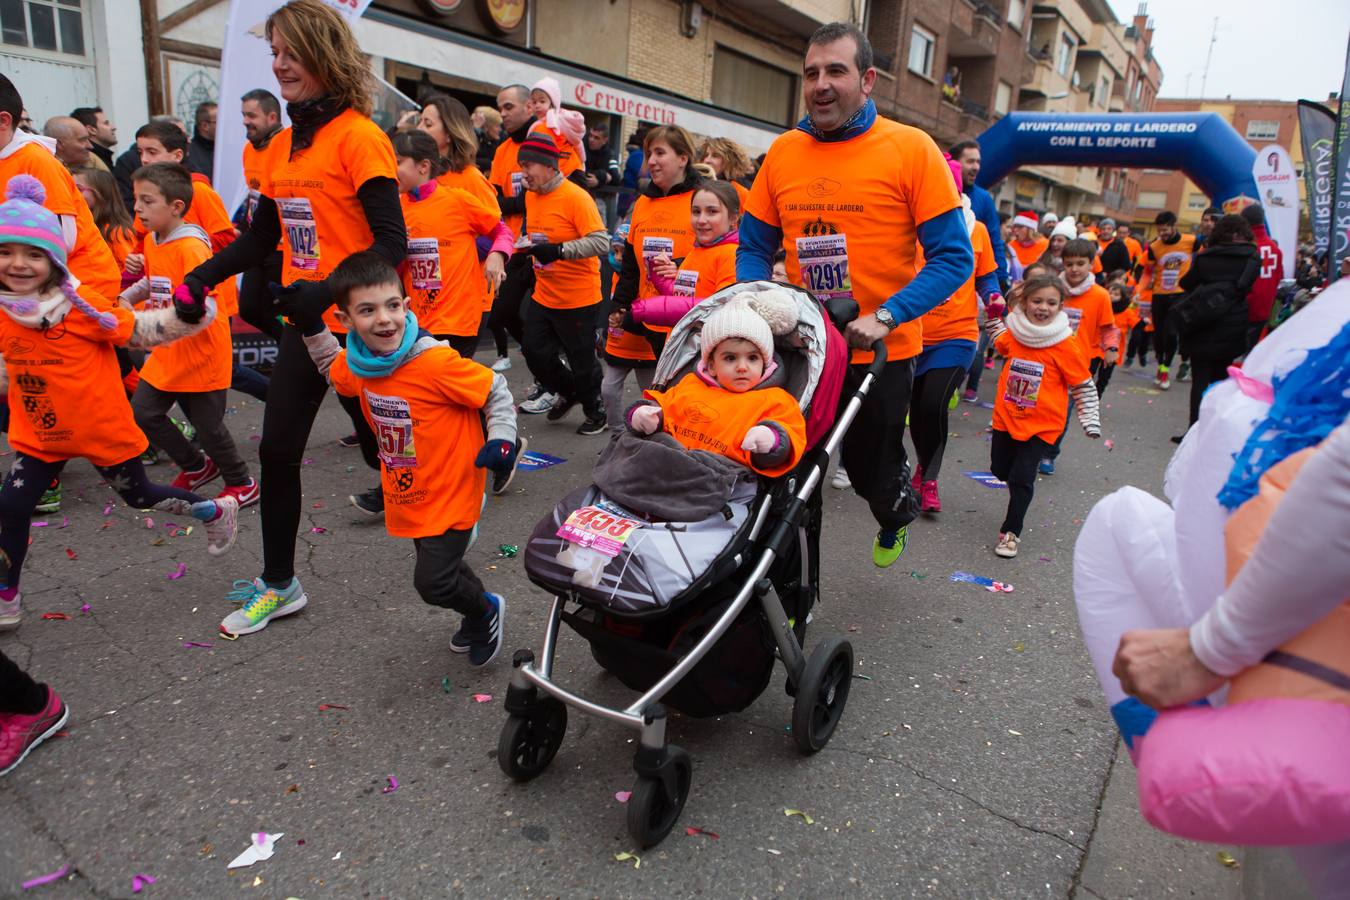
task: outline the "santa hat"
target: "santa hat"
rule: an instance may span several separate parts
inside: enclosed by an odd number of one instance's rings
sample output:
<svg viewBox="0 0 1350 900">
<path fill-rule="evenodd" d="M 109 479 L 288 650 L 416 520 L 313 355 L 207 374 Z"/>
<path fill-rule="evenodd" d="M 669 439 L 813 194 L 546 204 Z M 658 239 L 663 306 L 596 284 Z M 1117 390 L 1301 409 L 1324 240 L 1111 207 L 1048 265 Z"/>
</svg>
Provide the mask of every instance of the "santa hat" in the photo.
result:
<svg viewBox="0 0 1350 900">
<path fill-rule="evenodd" d="M 1013 219 L 1011 224 L 1013 227 L 1020 226 L 1028 227 L 1034 231 L 1038 228 L 1039 220 L 1035 212 L 1027 210 L 1018 212 Z"/>
<path fill-rule="evenodd" d="M 774 358 L 774 337 L 790 333 L 797 325 L 797 305 L 792 295 L 784 289 L 771 289 L 762 291 L 750 292 L 734 297 L 708 317 L 703 324 L 700 336 L 700 345 L 705 364 L 718 345 L 728 339 L 742 339 L 754 344 L 760 351 L 766 363 Z"/>
<path fill-rule="evenodd" d="M 1050 237 L 1062 236 L 1069 240 L 1073 240 L 1078 237 L 1077 230 L 1077 226 L 1073 216 L 1066 216 L 1063 220 L 1059 221 L 1051 233 Z"/>
</svg>

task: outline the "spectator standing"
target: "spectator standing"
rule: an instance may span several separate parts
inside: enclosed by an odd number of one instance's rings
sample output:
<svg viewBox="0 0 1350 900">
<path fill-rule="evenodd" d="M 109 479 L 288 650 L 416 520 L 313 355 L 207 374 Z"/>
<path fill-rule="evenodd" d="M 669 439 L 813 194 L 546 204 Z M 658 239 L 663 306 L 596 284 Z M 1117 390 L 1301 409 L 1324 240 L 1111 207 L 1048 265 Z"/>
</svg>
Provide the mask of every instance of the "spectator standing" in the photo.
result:
<svg viewBox="0 0 1350 900">
<path fill-rule="evenodd" d="M 603 188 L 616 187 L 622 183 L 623 178 L 617 158 L 609 145 L 610 134 L 608 124 L 602 122 L 588 128 L 586 140 L 586 161 L 585 168 L 586 184 L 589 190 L 594 191 Z"/>
<path fill-rule="evenodd" d="M 753 181 L 755 167 L 739 144 L 727 138 L 712 138 L 707 140 L 699 147 L 696 155 L 699 160 L 711 167 L 717 180 L 728 181 L 733 185 L 739 196 L 740 202 L 743 208 L 749 194 L 749 188 Z"/>
<path fill-rule="evenodd" d="M 1038 226 L 1033 227 L 1033 231 L 1038 230 L 1040 235 L 1048 239 L 1059 221 L 1058 215 L 1052 211 L 1047 211 L 1040 217 Z M 1030 213 L 1033 218 L 1035 218 L 1035 213 Z"/>
<path fill-rule="evenodd" d="M 98 163 L 92 153 L 92 143 L 89 137 L 87 128 L 74 118 L 67 116 L 58 116 L 48 120 L 44 126 L 43 134 L 56 141 L 55 155 L 69 171 Z"/>
<path fill-rule="evenodd" d="M 107 171 L 111 172 L 115 161 L 113 150 L 117 141 L 117 129 L 100 107 L 81 107 L 71 111 L 71 116 L 79 121 L 87 128 L 92 144 L 92 151 Z"/>
<path fill-rule="evenodd" d="M 1211 206 L 1204 210 L 1197 231 L 1194 252 L 1198 253 L 1206 244 L 1209 240 L 1217 222 L 1224 215 L 1223 210 L 1217 207 Z"/>
<path fill-rule="evenodd" d="M 217 104 L 213 102 L 204 102 L 196 108 L 194 119 L 194 133 L 190 143 L 188 153 L 191 170 L 203 176 L 209 181 L 213 181 L 215 140 L 217 120 Z"/>
<path fill-rule="evenodd" d="M 1249 323 L 1247 337 L 1247 351 L 1255 346 L 1270 316 L 1280 282 L 1283 278 L 1283 255 L 1281 249 L 1270 236 L 1266 228 L 1264 208 L 1259 204 L 1253 204 L 1243 209 L 1241 214 L 1251 229 L 1261 260 L 1260 272 L 1248 296 Z"/>
<path fill-rule="evenodd" d="M 502 138 L 503 121 L 499 111 L 489 106 L 478 106 L 472 112 L 471 119 L 478 141 L 478 147 L 475 160 L 477 167 L 485 172 L 490 169 L 494 153 Z"/>
<path fill-rule="evenodd" d="M 990 193 L 976 184 L 982 161 L 979 144 L 972 140 L 958 143 L 949 150 L 950 157 L 961 166 L 962 191 L 970 200 L 971 210 L 977 220 L 985 226 L 996 264 L 1000 290 L 1006 291 L 1010 281 L 1007 260 L 1007 251 L 1002 237 L 1001 224 L 996 205 Z M 982 338 L 981 346 L 987 346 L 987 339 Z"/>
</svg>

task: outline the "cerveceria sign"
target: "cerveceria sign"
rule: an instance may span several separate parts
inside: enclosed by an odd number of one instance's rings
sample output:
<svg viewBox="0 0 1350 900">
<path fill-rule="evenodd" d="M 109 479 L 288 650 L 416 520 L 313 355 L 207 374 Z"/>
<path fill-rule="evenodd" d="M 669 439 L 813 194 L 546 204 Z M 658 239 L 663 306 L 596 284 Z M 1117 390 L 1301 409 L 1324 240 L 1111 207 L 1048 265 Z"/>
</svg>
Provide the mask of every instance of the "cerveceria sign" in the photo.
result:
<svg viewBox="0 0 1350 900">
<path fill-rule="evenodd" d="M 618 115 L 630 116 L 646 121 L 662 124 L 675 124 L 677 120 L 676 110 L 666 105 L 637 95 L 596 85 L 588 81 L 578 81 L 573 92 L 577 104 L 585 108 Z"/>
</svg>

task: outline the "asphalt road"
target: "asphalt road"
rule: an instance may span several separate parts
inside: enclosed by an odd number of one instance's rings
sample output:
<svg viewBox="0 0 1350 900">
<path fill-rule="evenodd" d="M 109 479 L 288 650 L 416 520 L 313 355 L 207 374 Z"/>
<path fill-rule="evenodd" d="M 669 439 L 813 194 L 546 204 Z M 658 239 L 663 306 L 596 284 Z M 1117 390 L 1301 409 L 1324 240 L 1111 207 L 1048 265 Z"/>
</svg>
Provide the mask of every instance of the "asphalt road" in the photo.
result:
<svg viewBox="0 0 1350 900">
<path fill-rule="evenodd" d="M 201 529 L 179 537 L 121 505 L 102 515 L 111 493 L 84 462 L 71 464 L 62 513 L 39 517 L 24 582 L 27 619 L 0 647 L 60 691 L 72 711 L 66 736 L 48 742 L 0 784 L 0 896 L 18 895 L 20 882 L 68 866 L 71 875 L 23 897 L 130 897 L 133 874 L 154 876 L 145 897 L 686 896 L 887 896 L 1042 897 L 1238 893 L 1241 876 L 1216 862 L 1215 849 L 1161 838 L 1132 813 L 1133 781 L 1078 635 L 1071 591 L 1072 547 L 1079 525 L 1097 498 L 1126 483 L 1160 493 L 1163 469 L 1185 416 L 1185 389 L 1157 394 L 1145 379 L 1121 369 L 1104 400 L 1105 444 L 1071 432 L 1056 475 L 1040 480 L 1019 559 L 1002 561 L 991 553 L 1007 496 L 962 474 L 988 468 L 988 409 L 963 403 L 953 415 L 942 486 L 945 512 L 912 526 L 907 553 L 888 571 L 870 564 L 873 525 L 860 498 L 825 487 L 823 593 L 811 637 L 845 632 L 856 648 L 859 675 L 844 720 L 827 750 L 805 758 L 793 747 L 781 674 L 745 714 L 703 721 L 674 718 L 669 737 L 694 757 L 693 789 L 679 827 L 637 865 L 614 857 L 632 849 L 616 792 L 632 789 L 634 733 L 573 712 L 565 742 L 550 771 L 524 787 L 508 781 L 494 761 L 511 648 L 539 646 L 548 599 L 524 579 L 520 558 L 500 558 L 500 544 L 520 544 L 557 497 L 585 481 L 603 439 L 576 436 L 579 411 L 562 424 L 521 417 L 532 447 L 567 462 L 520 475 L 507 496 L 491 498 L 471 560 L 490 588 L 508 595 L 507 651 L 481 672 L 447 651 L 451 617 L 422 603 L 412 589 L 412 546 L 350 508 L 346 495 L 374 483 L 356 451 L 335 443 L 348 429 L 334 400 L 326 401 L 303 469 L 306 493 L 298 569 L 311 601 L 306 611 L 232 643 L 215 637 L 231 580 L 259 573 L 257 510 L 244 514 L 238 548 L 221 561 L 206 556 Z M 618 700 L 624 689 L 594 665 L 583 642 L 569 634 L 560 651 L 557 674 L 581 692 Z M 232 394 L 235 436 L 255 450 L 261 405 Z M 227 872 L 258 830 L 281 835 L 270 860 Z M 948 579 L 958 569 L 1007 581 L 1016 591 L 996 594 Z M 526 381 L 518 356 L 512 386 Z M 684 825 L 718 835 L 686 835 Z"/>
</svg>

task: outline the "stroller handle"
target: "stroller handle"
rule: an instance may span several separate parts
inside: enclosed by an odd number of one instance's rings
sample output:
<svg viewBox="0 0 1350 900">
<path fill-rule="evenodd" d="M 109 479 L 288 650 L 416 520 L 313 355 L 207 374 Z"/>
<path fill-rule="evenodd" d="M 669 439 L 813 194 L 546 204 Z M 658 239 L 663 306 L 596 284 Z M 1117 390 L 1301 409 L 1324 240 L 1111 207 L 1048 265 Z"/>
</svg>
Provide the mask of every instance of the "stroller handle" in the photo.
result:
<svg viewBox="0 0 1350 900">
<path fill-rule="evenodd" d="M 873 342 L 871 349 L 875 357 L 868 369 L 868 374 L 875 378 L 880 376 L 884 367 L 888 361 L 888 350 L 883 339 Z"/>
</svg>

